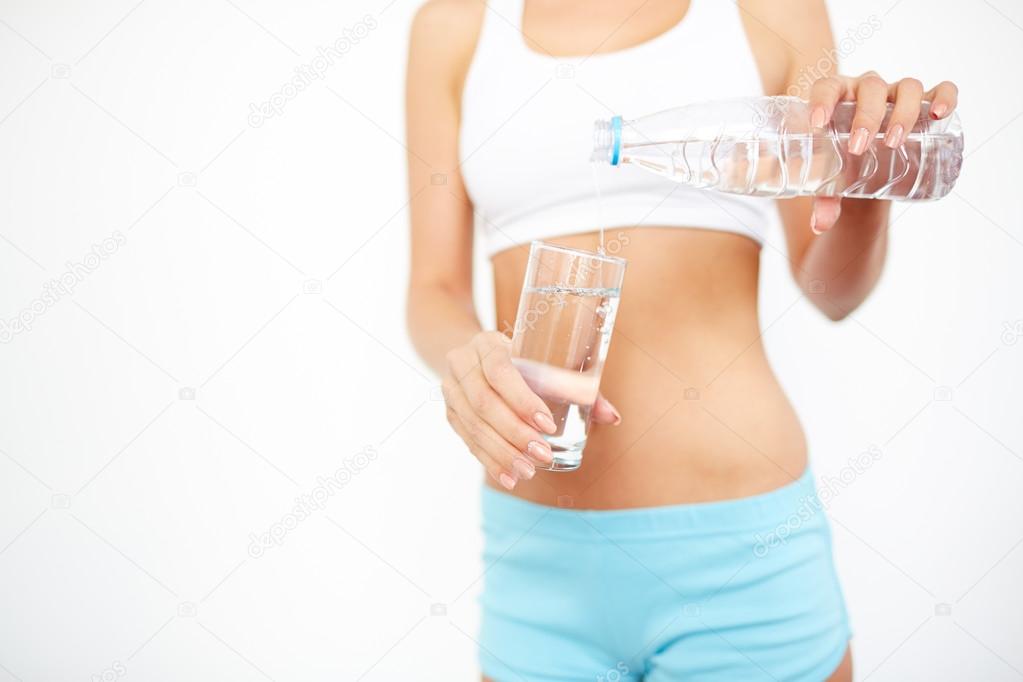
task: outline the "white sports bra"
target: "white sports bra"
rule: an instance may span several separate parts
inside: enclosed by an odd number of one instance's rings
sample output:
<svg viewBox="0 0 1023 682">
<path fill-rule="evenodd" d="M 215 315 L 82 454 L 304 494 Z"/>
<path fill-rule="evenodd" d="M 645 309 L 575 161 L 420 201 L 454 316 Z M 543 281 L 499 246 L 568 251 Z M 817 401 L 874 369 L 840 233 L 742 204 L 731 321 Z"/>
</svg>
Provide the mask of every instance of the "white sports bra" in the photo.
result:
<svg viewBox="0 0 1023 682">
<path fill-rule="evenodd" d="M 474 57 L 463 88 L 459 153 L 464 181 L 481 227 L 488 256 L 532 240 L 598 230 L 602 225 L 610 231 L 643 225 L 699 228 L 740 233 L 760 243 L 775 209 L 773 201 L 693 190 L 631 166 L 591 168 L 593 121 L 621 114 L 625 120 L 691 102 L 761 94 L 762 87 L 736 4 L 722 0 L 691 0 L 687 13 L 678 25 L 646 42 L 619 51 L 572 57 L 551 57 L 528 48 L 521 33 L 524 0 L 489 0 Z M 604 200 L 597 204 L 594 171 Z"/>
</svg>

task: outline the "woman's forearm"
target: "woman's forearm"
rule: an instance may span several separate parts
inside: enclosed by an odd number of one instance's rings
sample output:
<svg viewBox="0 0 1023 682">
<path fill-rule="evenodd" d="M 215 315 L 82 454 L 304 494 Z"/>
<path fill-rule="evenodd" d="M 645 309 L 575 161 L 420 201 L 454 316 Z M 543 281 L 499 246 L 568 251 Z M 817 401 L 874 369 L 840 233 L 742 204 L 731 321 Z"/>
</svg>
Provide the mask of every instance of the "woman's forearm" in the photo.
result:
<svg viewBox="0 0 1023 682">
<path fill-rule="evenodd" d="M 813 199 L 810 223 L 819 236 L 807 242 L 805 236 L 792 238 L 804 225 L 798 210 L 788 210 L 789 220 L 786 224 L 790 245 L 795 242 L 793 269 L 802 287 L 820 309 L 832 319 L 841 319 L 862 303 L 877 283 L 885 261 L 890 202 L 822 196 Z M 809 122 L 814 129 L 826 127 L 841 102 L 856 102 L 848 129 L 850 133 L 846 151 L 851 157 L 867 154 L 872 143 L 895 151 L 905 144 L 916 128 L 926 101 L 928 118 L 936 121 L 952 115 L 957 103 L 957 87 L 947 80 L 928 90 L 916 78 L 904 78 L 894 82 L 886 82 L 873 70 L 856 77 L 827 74 L 813 81 L 808 92 Z M 791 65 L 805 65 L 806 58 L 790 54 Z M 798 79 L 790 78 L 790 87 L 798 84 Z"/>
<path fill-rule="evenodd" d="M 407 312 L 407 324 L 414 347 L 427 364 L 438 374 L 442 373 L 446 355 L 451 349 L 469 342 L 482 328 L 473 306 L 471 296 L 458 295 L 439 285 L 414 287 L 409 293 Z"/>
<path fill-rule="evenodd" d="M 835 225 L 825 233 L 815 238 L 805 253 L 801 267 L 802 287 L 827 316 L 834 320 L 842 319 L 863 302 L 877 283 L 884 265 L 887 249 L 887 232 L 891 201 L 845 199 L 842 203 L 842 213 Z"/>
</svg>

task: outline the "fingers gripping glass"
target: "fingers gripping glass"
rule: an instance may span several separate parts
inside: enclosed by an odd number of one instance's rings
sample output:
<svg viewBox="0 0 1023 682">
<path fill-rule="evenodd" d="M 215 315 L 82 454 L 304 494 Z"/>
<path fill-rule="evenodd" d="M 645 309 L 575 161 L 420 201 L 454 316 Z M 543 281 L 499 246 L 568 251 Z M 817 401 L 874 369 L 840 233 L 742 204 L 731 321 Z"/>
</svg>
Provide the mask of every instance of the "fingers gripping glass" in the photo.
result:
<svg viewBox="0 0 1023 682">
<path fill-rule="evenodd" d="M 554 461 L 549 469 L 563 471 L 578 469 L 580 465 L 589 427 L 591 410 L 597 398 L 602 370 L 609 346 L 626 265 L 625 259 L 533 241 L 531 248 L 513 334 L 512 359 L 531 389 L 543 399 L 553 414 L 558 431 L 545 437 L 552 449 Z"/>
</svg>

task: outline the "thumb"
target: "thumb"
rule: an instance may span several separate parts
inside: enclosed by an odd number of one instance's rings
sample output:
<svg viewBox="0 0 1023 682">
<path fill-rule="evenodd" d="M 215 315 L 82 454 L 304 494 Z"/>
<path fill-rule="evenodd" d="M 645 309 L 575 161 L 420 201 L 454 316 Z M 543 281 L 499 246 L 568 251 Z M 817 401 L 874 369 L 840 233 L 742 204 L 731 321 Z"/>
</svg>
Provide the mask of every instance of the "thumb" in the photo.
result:
<svg viewBox="0 0 1023 682">
<path fill-rule="evenodd" d="M 820 235 L 832 228 L 839 218 L 841 213 L 841 199 L 836 197 L 816 197 L 814 200 L 810 224 L 811 230 L 816 234 Z"/>
<path fill-rule="evenodd" d="M 594 423 L 614 425 L 616 426 L 621 423 L 622 419 L 616 408 L 605 398 L 599 394 L 591 410 L 591 418 Z"/>
</svg>

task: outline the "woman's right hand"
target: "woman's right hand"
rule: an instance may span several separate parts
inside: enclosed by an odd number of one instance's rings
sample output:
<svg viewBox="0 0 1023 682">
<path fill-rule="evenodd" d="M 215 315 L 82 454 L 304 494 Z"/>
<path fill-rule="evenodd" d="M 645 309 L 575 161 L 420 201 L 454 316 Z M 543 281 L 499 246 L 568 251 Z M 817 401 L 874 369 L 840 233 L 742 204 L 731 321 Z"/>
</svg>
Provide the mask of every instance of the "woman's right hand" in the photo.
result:
<svg viewBox="0 0 1023 682">
<path fill-rule="evenodd" d="M 447 352 L 442 388 L 447 407 L 448 422 L 491 476 L 510 491 L 520 479 L 532 479 L 537 465 L 548 466 L 553 462 L 551 449 L 541 434 L 552 434 L 557 430 L 551 413 L 542 399 L 531 390 L 511 360 L 511 340 L 501 332 L 493 331 L 477 333 L 470 342 Z"/>
<path fill-rule="evenodd" d="M 550 410 L 544 402 L 528 385 L 511 360 L 511 340 L 501 332 L 492 331 L 477 333 L 470 342 L 447 352 L 442 388 L 447 407 L 447 418 L 452 427 L 492 477 L 510 491 L 522 479 L 531 479 L 535 474 L 536 466 L 548 467 L 553 461 L 551 449 L 542 434 L 554 434 L 557 429 Z M 621 419 L 614 407 L 602 397 L 598 398 L 589 418 L 596 423 L 617 424 Z"/>
</svg>

